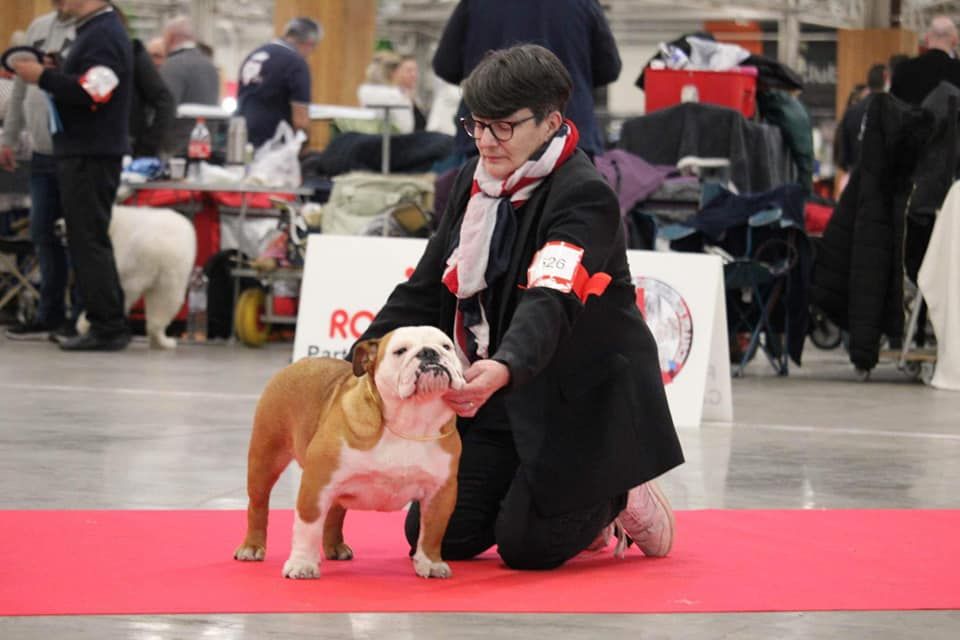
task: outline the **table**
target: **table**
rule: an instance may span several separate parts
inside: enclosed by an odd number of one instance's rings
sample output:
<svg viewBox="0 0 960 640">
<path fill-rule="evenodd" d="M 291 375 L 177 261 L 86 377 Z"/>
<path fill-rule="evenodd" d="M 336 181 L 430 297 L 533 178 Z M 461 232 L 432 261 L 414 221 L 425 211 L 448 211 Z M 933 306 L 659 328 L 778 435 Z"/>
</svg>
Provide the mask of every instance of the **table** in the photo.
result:
<svg viewBox="0 0 960 640">
<path fill-rule="evenodd" d="M 371 104 L 364 107 L 311 103 L 308 108 L 308 112 L 310 120 L 327 121 L 339 118 L 345 118 L 365 120 L 374 120 L 380 117 L 383 123 L 382 136 L 381 172 L 385 174 L 389 173 L 390 145 L 391 134 L 390 123 L 390 111 L 398 109 L 412 109 L 412 105 L 404 104 Z M 177 114 L 178 118 L 196 118 L 203 117 L 209 120 L 229 120 L 235 113 L 226 111 L 221 106 L 213 105 L 188 104 L 179 105 Z"/>
<path fill-rule="evenodd" d="M 184 181 L 149 181 L 144 183 L 124 183 L 124 187 L 136 192 L 147 190 L 159 191 L 163 190 L 200 193 L 232 193 L 240 195 L 240 211 L 239 215 L 241 230 L 246 218 L 249 207 L 249 197 L 253 194 L 265 194 L 281 196 L 292 196 L 296 198 L 308 197 L 314 194 L 314 190 L 306 188 L 276 187 L 230 183 L 196 183 Z M 238 240 L 238 248 L 243 251 L 242 243 Z"/>
</svg>

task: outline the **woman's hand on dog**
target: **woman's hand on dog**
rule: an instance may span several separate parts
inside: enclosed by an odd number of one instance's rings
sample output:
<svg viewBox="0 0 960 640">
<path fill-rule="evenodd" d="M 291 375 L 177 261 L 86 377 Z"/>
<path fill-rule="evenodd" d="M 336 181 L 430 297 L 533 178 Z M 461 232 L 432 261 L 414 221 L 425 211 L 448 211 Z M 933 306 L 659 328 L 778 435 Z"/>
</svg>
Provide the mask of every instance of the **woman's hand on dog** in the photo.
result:
<svg viewBox="0 0 960 640">
<path fill-rule="evenodd" d="M 474 362 L 466 371 L 464 375 L 466 383 L 461 389 L 449 391 L 443 396 L 447 403 L 456 414 L 461 417 L 473 417 L 491 395 L 508 384 L 510 380 L 510 371 L 506 365 L 498 361 L 486 359 Z"/>
</svg>

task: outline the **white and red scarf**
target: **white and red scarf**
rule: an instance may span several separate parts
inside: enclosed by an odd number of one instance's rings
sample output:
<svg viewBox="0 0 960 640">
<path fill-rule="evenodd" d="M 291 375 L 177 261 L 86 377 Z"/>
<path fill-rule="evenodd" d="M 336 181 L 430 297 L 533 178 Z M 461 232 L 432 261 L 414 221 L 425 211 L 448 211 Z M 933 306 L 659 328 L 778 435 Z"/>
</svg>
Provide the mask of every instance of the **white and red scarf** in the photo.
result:
<svg viewBox="0 0 960 640">
<path fill-rule="evenodd" d="M 458 243 L 449 257 L 442 281 L 458 299 L 455 327 L 456 342 L 463 356 L 469 361 L 489 357 L 490 329 L 485 291 L 489 285 L 506 272 L 516 232 L 515 211 L 528 200 L 544 179 L 571 157 L 577 146 L 579 134 L 572 121 L 566 119 L 552 138 L 505 179 L 494 178 L 487 173 L 481 159 L 474 173 L 471 193 L 461 225 Z"/>
</svg>

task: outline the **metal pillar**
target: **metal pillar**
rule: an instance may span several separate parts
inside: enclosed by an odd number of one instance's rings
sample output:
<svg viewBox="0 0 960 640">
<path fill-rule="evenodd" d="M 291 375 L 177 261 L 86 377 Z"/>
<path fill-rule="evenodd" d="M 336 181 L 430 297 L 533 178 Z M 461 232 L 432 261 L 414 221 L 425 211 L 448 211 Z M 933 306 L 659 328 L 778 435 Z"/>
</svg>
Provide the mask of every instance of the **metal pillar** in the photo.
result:
<svg viewBox="0 0 960 640">
<path fill-rule="evenodd" d="M 208 44 L 212 46 L 215 39 L 215 26 L 216 0 L 192 0 L 190 7 L 190 16 L 192 20 L 197 40 Z"/>
<path fill-rule="evenodd" d="M 778 59 L 789 67 L 795 69 L 798 65 L 800 54 L 800 16 L 798 0 L 788 0 L 785 4 L 784 16 L 778 23 Z"/>
</svg>

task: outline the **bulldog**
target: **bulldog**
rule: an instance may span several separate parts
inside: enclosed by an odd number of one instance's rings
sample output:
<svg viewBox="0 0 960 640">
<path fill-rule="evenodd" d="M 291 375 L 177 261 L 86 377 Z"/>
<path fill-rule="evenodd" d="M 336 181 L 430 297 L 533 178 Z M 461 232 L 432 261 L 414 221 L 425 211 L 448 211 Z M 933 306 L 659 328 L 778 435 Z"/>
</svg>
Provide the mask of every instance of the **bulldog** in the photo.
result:
<svg viewBox="0 0 960 640">
<path fill-rule="evenodd" d="M 395 511 L 415 500 L 421 503 L 420 535 L 412 560 L 415 573 L 423 577 L 451 577 L 451 569 L 441 558 L 440 545 L 456 500 L 458 466 L 461 450 L 455 415 L 443 400 L 444 391 L 464 386 L 463 369 L 451 339 L 434 327 L 405 327 L 355 346 L 353 363 L 331 358 L 306 358 L 284 368 L 267 383 L 256 409 L 248 457 L 248 521 L 246 537 L 233 556 L 240 561 L 260 561 L 265 557 L 270 490 L 293 458 L 302 466 L 302 476 L 295 508 L 291 554 L 283 566 L 283 577 L 300 579 L 320 576 L 320 549 L 329 560 L 351 560 L 354 553 L 344 540 L 342 527 L 347 509 Z"/>
</svg>

